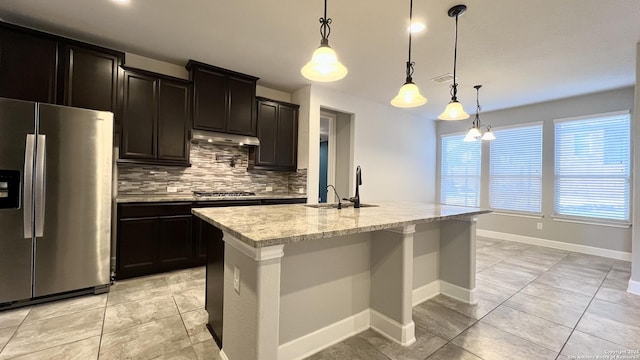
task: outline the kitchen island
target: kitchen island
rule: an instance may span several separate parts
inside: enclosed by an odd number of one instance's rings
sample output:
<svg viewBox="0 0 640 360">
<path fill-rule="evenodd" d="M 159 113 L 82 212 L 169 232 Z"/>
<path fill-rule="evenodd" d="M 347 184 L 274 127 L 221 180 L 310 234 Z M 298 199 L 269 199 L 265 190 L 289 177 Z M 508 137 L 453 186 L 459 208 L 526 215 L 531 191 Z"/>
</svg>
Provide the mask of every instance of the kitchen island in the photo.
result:
<svg viewBox="0 0 640 360">
<path fill-rule="evenodd" d="M 475 216 L 489 211 L 485 209 L 414 203 L 384 202 L 372 207 L 335 209 L 300 205 L 284 205 L 193 209 L 194 214 L 223 232 L 224 248 L 224 318 L 222 356 L 232 360 L 269 360 L 300 359 L 343 339 L 371 327 L 383 335 L 403 345 L 409 345 L 415 341 L 412 306 L 440 293 L 471 303 L 475 302 Z"/>
</svg>

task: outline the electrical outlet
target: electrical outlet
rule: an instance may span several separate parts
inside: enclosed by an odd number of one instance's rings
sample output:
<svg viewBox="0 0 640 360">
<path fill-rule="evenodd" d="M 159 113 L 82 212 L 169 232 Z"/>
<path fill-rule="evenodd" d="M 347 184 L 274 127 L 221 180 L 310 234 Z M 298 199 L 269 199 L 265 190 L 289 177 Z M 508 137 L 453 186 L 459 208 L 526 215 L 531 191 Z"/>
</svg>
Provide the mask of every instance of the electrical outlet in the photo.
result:
<svg viewBox="0 0 640 360">
<path fill-rule="evenodd" d="M 273 188 L 271 186 L 267 186 L 266 189 L 267 192 L 269 192 L 273 191 Z"/>
<path fill-rule="evenodd" d="M 234 274 L 233 272 L 234 277 L 234 281 L 233 283 L 234 289 L 236 292 L 236 293 L 240 294 L 240 271 L 237 266 L 234 266 Z"/>
<path fill-rule="evenodd" d="M 298 189 L 298 193 L 300 194 L 304 194 L 304 189 L 305 188 L 301 187 Z"/>
<path fill-rule="evenodd" d="M 543 228 L 543 224 L 540 222 L 538 222 L 537 225 L 537 230 L 542 230 Z"/>
<path fill-rule="evenodd" d="M 167 189 L 167 193 L 176 193 L 177 191 L 177 187 L 172 187 L 168 186 Z"/>
</svg>

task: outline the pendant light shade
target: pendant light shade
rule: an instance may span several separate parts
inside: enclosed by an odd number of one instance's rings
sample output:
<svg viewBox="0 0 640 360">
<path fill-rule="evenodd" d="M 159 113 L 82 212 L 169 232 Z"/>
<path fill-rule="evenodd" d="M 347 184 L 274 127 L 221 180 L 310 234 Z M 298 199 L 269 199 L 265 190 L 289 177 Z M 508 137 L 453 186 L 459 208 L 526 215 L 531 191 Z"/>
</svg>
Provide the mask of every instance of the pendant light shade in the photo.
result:
<svg viewBox="0 0 640 360">
<path fill-rule="evenodd" d="M 344 65 L 338 61 L 336 53 L 329 45 L 328 40 L 330 32 L 330 25 L 333 19 L 327 18 L 327 0 L 324 0 L 324 17 L 319 19 L 321 24 L 320 31 L 322 37 L 320 46 L 314 52 L 310 61 L 301 69 L 301 74 L 306 78 L 312 81 L 323 82 L 330 82 L 339 80 L 343 78 L 347 75 L 348 71 Z"/>
<path fill-rule="evenodd" d="M 469 118 L 469 114 L 465 112 L 461 103 L 457 101 L 457 79 L 456 75 L 457 55 L 458 22 L 458 18 L 466 11 L 467 7 L 464 5 L 456 5 L 448 10 L 448 15 L 451 17 L 455 17 L 455 33 L 454 56 L 453 78 L 451 88 L 451 100 L 445 109 L 443 113 L 439 115 L 438 119 L 443 120 L 461 120 Z"/>
<path fill-rule="evenodd" d="M 440 114 L 438 118 L 441 120 L 462 120 L 466 119 L 470 117 L 470 115 L 464 111 L 462 104 L 456 100 L 452 100 L 446 107 L 443 113 Z"/>
<path fill-rule="evenodd" d="M 401 87 L 396 97 L 391 100 L 391 105 L 396 107 L 407 108 L 420 106 L 425 104 L 428 100 L 423 96 L 421 95 L 419 89 L 416 84 L 412 82 L 412 77 L 414 69 L 413 67 L 415 63 L 411 61 L 411 46 L 412 32 L 410 29 L 409 34 L 409 45 L 408 60 L 406 64 L 406 78 L 405 82 Z M 412 24 L 412 0 L 410 2 L 410 24 Z"/>
<path fill-rule="evenodd" d="M 481 139 L 484 140 L 488 141 L 495 140 L 496 138 L 492 131 L 489 129 L 482 135 Z"/>
<path fill-rule="evenodd" d="M 475 127 L 471 127 L 473 128 L 470 128 L 464 139 L 465 142 L 471 142 L 475 141 L 482 136 L 482 135 L 479 130 Z"/>
</svg>

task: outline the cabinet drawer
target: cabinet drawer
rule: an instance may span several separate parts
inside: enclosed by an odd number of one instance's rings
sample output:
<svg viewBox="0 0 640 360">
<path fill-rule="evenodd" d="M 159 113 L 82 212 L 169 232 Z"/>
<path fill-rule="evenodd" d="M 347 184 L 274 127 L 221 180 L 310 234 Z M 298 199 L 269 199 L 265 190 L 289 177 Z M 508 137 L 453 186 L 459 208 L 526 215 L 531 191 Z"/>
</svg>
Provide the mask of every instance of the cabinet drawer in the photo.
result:
<svg viewBox="0 0 640 360">
<path fill-rule="evenodd" d="M 191 203 L 151 203 L 149 204 L 123 204 L 119 205 L 119 219 L 129 218 L 154 217 L 161 216 L 184 215 L 191 215 Z"/>
</svg>

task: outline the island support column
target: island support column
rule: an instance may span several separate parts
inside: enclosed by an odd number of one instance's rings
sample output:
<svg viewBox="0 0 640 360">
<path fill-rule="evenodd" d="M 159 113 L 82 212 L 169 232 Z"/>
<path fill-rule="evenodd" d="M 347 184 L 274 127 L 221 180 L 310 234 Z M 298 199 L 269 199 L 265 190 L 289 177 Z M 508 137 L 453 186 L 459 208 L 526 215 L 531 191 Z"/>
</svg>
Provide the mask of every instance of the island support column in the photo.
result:
<svg viewBox="0 0 640 360">
<path fill-rule="evenodd" d="M 221 355 L 223 359 L 234 360 L 278 360 L 279 333 L 280 297 L 281 262 L 284 253 L 284 245 L 280 245 L 258 248 L 254 248 L 224 232 L 225 250 L 223 329 L 223 344 Z M 239 292 L 234 287 L 234 278 L 239 274 Z"/>
<path fill-rule="evenodd" d="M 370 311 L 370 319 L 371 327 L 378 332 L 404 346 L 408 346 L 415 342 L 415 325 L 412 318 L 413 270 L 413 244 L 415 229 L 415 225 L 408 225 L 401 228 L 374 232 L 371 241 L 371 255 L 370 266 L 371 270 Z"/>
<path fill-rule="evenodd" d="M 447 220 L 440 222 L 440 253 L 439 257 L 440 289 L 441 293 L 450 297 L 472 304 L 478 303 L 475 297 L 476 279 L 476 225 L 477 219 L 473 217 L 463 219 Z"/>
</svg>

